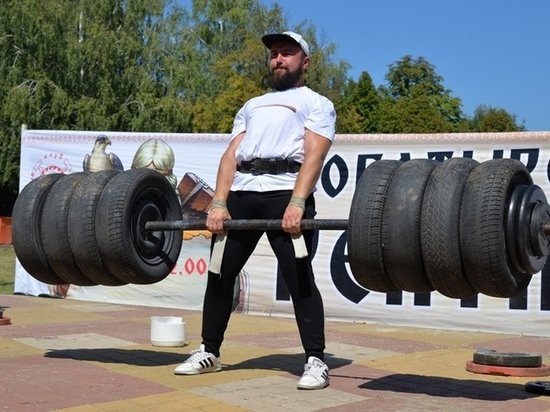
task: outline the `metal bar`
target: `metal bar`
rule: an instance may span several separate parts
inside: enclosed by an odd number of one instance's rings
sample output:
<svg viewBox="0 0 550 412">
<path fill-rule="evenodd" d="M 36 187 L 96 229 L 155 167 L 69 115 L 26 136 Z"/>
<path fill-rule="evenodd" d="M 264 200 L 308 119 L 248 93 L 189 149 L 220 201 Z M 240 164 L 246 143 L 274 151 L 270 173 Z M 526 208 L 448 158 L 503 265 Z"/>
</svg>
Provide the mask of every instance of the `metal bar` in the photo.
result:
<svg viewBox="0 0 550 412">
<path fill-rule="evenodd" d="M 274 219 L 275 220 L 255 219 L 234 219 L 234 220 L 225 220 L 224 225 L 225 230 L 280 230 L 282 226 L 282 220 Z M 145 223 L 145 230 L 151 231 L 160 230 L 206 230 L 206 225 L 205 220 L 192 219 L 194 220 L 168 221 L 151 221 Z M 304 230 L 347 230 L 348 226 L 348 219 L 303 219 L 300 226 Z"/>
</svg>

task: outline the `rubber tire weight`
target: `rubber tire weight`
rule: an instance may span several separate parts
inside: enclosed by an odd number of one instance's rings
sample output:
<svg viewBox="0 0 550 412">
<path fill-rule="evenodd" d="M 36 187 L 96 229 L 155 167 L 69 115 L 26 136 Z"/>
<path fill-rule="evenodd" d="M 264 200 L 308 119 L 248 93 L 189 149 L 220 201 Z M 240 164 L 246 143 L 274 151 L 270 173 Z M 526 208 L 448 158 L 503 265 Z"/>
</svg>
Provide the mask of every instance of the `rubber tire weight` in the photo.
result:
<svg viewBox="0 0 550 412">
<path fill-rule="evenodd" d="M 106 184 L 115 176 L 122 172 L 112 169 L 88 174 L 86 178 L 78 184 L 73 193 L 68 212 L 68 237 L 71 250 L 77 265 L 84 275 L 97 285 L 114 286 L 120 286 L 128 283 L 114 276 L 105 265 L 101 257 L 96 236 L 96 226 L 95 217 L 99 198 Z"/>
<path fill-rule="evenodd" d="M 12 242 L 16 256 L 22 266 L 32 277 L 41 282 L 48 284 L 67 284 L 64 280 L 59 277 L 51 267 L 48 262 L 42 246 L 41 233 L 41 227 L 42 221 L 41 216 L 44 203 L 51 188 L 63 175 L 59 173 L 40 175 L 32 180 L 22 188 L 14 204 L 12 216 Z"/>
<path fill-rule="evenodd" d="M 79 268 L 74 259 L 69 242 L 68 231 L 69 222 L 68 217 L 68 211 L 73 192 L 77 185 L 87 176 L 87 172 L 78 172 L 65 175 L 54 184 L 49 192 L 43 207 L 41 217 L 42 221 L 41 226 L 41 233 L 42 245 L 49 264 L 59 277 L 65 281 L 64 283 L 82 286 L 94 286 L 96 283 L 89 279 Z"/>
<path fill-rule="evenodd" d="M 509 298 L 517 296 L 525 290 L 530 282 L 532 276 L 528 274 L 519 274 L 513 271 L 508 262 L 505 244 L 505 227 L 506 207 L 513 192 L 519 185 L 532 185 L 532 179 L 527 169 L 520 161 L 512 159 L 492 159 L 484 162 L 474 168 L 468 177 L 463 194 L 460 216 L 460 239 L 464 269 L 472 286 L 480 293 L 490 296 L 504 298 Z"/>
<path fill-rule="evenodd" d="M 384 206 L 382 222 L 382 232 L 383 258 L 387 274 L 392 284 L 404 291 L 413 292 L 429 292 L 435 290 L 426 273 L 423 262 L 420 237 L 420 231 L 422 204 L 426 185 L 431 173 L 439 162 L 431 159 L 413 159 L 404 163 L 395 173 L 390 183 Z"/>
<path fill-rule="evenodd" d="M 368 290 L 387 293 L 399 290 L 388 278 L 384 265 L 382 254 L 382 215 L 388 187 L 395 172 L 404 162 L 396 160 L 380 160 L 372 163 L 364 170 L 357 183 L 350 208 L 348 230 L 348 257 L 351 271 L 357 283 Z"/>
<path fill-rule="evenodd" d="M 426 273 L 433 287 L 440 293 L 448 297 L 463 299 L 475 296 L 477 292 L 470 283 L 465 273 L 462 265 L 459 232 L 460 205 L 465 184 L 470 171 L 480 163 L 470 158 L 451 158 L 437 165 L 430 175 L 424 195 L 420 229 L 421 233 L 421 247 Z"/>
<path fill-rule="evenodd" d="M 159 231 L 153 232 L 145 231 L 144 226 L 147 221 L 173 221 L 181 219 L 182 214 L 180 204 L 175 189 L 163 175 L 151 169 L 139 168 L 120 173 L 107 183 L 99 198 L 96 216 L 96 236 L 100 254 L 106 266 L 114 276 L 123 281 L 136 284 L 150 284 L 158 282 L 167 277 L 176 264 L 180 253 L 183 239 L 182 231 Z"/>
</svg>

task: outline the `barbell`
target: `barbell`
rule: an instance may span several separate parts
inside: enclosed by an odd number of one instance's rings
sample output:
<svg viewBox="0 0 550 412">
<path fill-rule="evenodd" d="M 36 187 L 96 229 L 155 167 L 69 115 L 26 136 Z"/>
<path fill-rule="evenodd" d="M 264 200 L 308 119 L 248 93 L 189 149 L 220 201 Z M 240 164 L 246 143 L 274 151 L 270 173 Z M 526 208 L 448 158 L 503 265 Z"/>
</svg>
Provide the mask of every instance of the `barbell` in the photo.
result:
<svg viewBox="0 0 550 412">
<path fill-rule="evenodd" d="M 423 292 L 437 291 L 450 298 L 466 298 L 479 293 L 504 298 L 516 296 L 525 291 L 533 275 L 542 269 L 550 252 L 550 207 L 541 188 L 533 183 L 530 173 L 521 162 L 511 159 L 495 159 L 480 163 L 468 158 L 452 158 L 441 162 L 429 159 L 381 160 L 371 163 L 362 173 L 353 196 L 348 219 L 306 219 L 301 224 L 302 230 L 337 230 L 346 232 L 349 264 L 354 280 L 366 289 L 386 293 L 394 291 Z M 182 219 L 182 206 L 174 188 L 162 174 L 149 169 L 132 169 L 123 172 L 110 170 L 92 173 L 52 174 L 36 178 L 24 187 L 16 200 L 12 217 L 12 237 L 15 252 L 22 266 L 30 275 L 43 282 L 53 284 L 97 285 L 152 284 L 165 279 L 176 265 L 182 246 L 182 231 L 206 229 L 205 218 Z M 281 220 L 227 220 L 224 225 L 225 230 L 281 230 Z"/>
</svg>

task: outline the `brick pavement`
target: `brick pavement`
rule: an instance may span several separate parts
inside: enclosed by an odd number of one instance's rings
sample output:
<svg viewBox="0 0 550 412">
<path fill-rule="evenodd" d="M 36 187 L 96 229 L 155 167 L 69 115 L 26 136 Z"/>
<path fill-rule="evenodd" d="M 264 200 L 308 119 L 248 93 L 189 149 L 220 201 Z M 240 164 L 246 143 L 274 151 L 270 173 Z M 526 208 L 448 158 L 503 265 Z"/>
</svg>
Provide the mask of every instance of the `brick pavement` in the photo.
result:
<svg viewBox="0 0 550 412">
<path fill-rule="evenodd" d="M 327 363 L 331 369 L 331 385 L 322 391 L 297 391 L 296 383 L 303 370 L 303 358 L 294 319 L 236 314 L 232 317 L 222 352 L 223 372 L 196 376 L 175 376 L 172 369 L 200 344 L 200 312 L 172 309 L 10 295 L 0 295 L 0 306 L 5 308 L 4 316 L 11 319 L 12 325 L 0 325 L 0 410 L 13 411 L 217 411 L 461 411 L 550 411 L 550 397 L 525 392 L 523 384 L 531 380 L 550 380 L 546 378 L 513 377 L 473 374 L 464 368 L 477 349 L 486 348 L 504 352 L 536 353 L 543 355 L 544 364 L 550 363 L 550 338 L 435 330 L 360 323 L 327 322 Z M 150 342 L 150 316 L 182 316 L 186 324 L 186 345 L 180 348 L 152 346 Z"/>
</svg>

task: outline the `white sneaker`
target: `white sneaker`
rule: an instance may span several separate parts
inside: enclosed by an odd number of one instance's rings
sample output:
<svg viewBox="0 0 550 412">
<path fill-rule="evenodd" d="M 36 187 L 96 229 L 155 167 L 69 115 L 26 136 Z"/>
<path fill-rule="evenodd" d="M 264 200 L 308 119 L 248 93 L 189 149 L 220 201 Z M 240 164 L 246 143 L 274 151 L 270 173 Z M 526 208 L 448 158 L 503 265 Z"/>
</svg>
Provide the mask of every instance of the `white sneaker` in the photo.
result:
<svg viewBox="0 0 550 412">
<path fill-rule="evenodd" d="M 199 349 L 191 352 L 191 356 L 183 363 L 176 367 L 174 373 L 177 375 L 192 375 L 211 372 L 216 372 L 221 370 L 221 359 L 208 352 L 205 351 L 204 345 L 201 344 Z"/>
<path fill-rule="evenodd" d="M 313 356 L 310 356 L 307 364 L 305 364 L 304 372 L 297 386 L 298 389 L 323 389 L 329 385 L 329 369 L 326 364 L 319 359 Z"/>
</svg>

